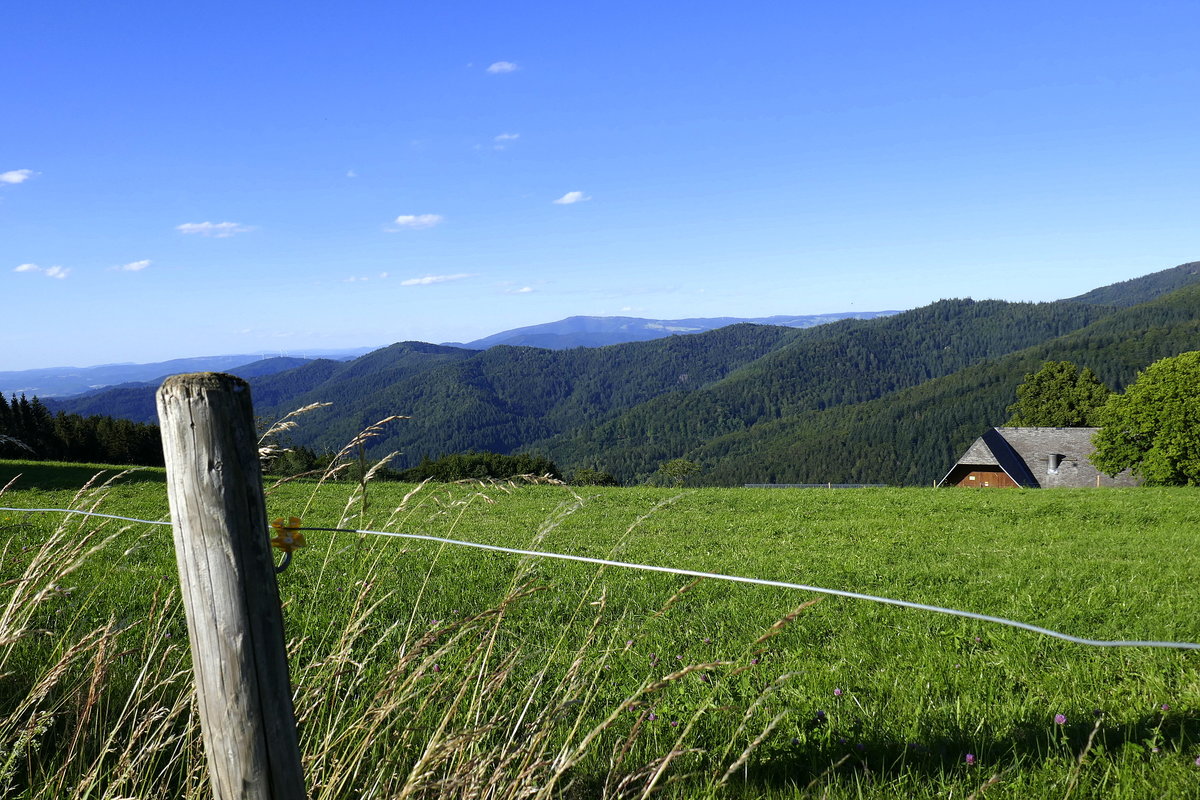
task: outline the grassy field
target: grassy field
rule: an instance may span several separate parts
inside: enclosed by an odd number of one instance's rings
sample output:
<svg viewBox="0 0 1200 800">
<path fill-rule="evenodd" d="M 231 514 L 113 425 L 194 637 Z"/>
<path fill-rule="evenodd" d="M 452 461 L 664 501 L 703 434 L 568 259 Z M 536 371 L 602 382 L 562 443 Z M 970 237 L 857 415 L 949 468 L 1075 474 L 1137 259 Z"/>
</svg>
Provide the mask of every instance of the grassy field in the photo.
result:
<svg viewBox="0 0 1200 800">
<path fill-rule="evenodd" d="M 1200 796 L 1200 655 L 1190 651 L 1088 648 L 1005 627 L 853 600 L 814 594 L 508 555 L 372 535 L 314 532 L 280 580 L 307 777 L 313 797 L 699 796 L 873 798 L 1143 798 Z M 368 485 L 365 502 L 353 484 L 292 483 L 269 491 L 269 514 L 302 517 L 306 525 L 387 530 L 811 584 L 995 614 L 1090 638 L 1200 641 L 1196 493 L 1190 490 L 969 491 L 920 489 L 756 490 L 578 489 L 545 485 Z M 50 514 L 0 513 L 0 602 L 0 797 L 200 797 L 205 785 L 169 528 Z M 85 508 L 154 520 L 167 518 L 162 471 L 142 471 L 79 493 L 91 469 L 0 463 L 0 485 L 23 473 L 0 497 L 0 506 Z"/>
</svg>

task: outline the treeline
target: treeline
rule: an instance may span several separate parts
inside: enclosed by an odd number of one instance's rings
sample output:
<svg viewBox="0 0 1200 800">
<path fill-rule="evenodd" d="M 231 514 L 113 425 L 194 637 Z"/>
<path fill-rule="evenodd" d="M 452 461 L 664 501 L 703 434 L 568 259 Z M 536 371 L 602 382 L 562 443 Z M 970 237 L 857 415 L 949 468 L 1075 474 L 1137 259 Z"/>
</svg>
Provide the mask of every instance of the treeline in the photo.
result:
<svg viewBox="0 0 1200 800">
<path fill-rule="evenodd" d="M 514 455 L 507 455 L 491 452 L 469 452 L 444 456 L 435 460 L 424 457 L 417 466 L 393 474 L 396 480 L 410 482 L 420 482 L 428 479 L 437 482 L 449 482 L 467 479 L 503 479 L 529 475 L 539 477 L 547 476 L 553 479 L 561 479 L 562 475 L 554 462 L 543 456 L 521 453 Z"/>
<path fill-rule="evenodd" d="M 436 482 L 450 482 L 473 479 L 483 480 L 492 479 L 502 480 L 519 476 L 534 476 L 562 480 L 562 475 L 557 465 L 546 456 L 524 453 L 512 455 L 483 451 L 472 451 L 446 455 L 433 459 L 425 455 L 416 466 L 400 470 L 387 467 L 378 468 L 366 461 L 351 463 L 336 472 L 338 479 L 357 481 L 370 469 L 374 479 L 417 483 L 428 480 Z M 304 446 L 294 446 L 271 458 L 264 466 L 266 474 L 283 476 L 316 475 L 329 470 L 333 457 L 332 453 L 319 454 Z M 582 470 L 584 480 L 592 486 L 603 480 L 599 473 L 589 470 Z"/>
<path fill-rule="evenodd" d="M 85 416 L 64 413 L 52 414 L 37 397 L 14 396 L 8 401 L 0 394 L 0 458 L 102 463 L 126 465 L 161 466 L 163 461 L 160 431 L 157 426 L 103 416 Z"/>
</svg>

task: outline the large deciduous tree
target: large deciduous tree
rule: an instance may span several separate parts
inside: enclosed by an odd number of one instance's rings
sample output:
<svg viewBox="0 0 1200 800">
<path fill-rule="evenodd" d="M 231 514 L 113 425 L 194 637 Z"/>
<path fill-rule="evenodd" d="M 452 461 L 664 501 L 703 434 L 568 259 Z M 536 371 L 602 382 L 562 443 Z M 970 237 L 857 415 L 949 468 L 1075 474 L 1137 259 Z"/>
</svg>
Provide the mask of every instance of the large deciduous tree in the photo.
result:
<svg viewBox="0 0 1200 800">
<path fill-rule="evenodd" d="M 1200 485 L 1200 350 L 1156 361 L 1140 374 L 1122 395 L 1112 395 L 1101 412 L 1101 430 L 1095 438 L 1096 450 L 1089 458 L 1099 470 L 1111 476 L 1129 468 L 1147 485 Z"/>
<path fill-rule="evenodd" d="M 1012 416 L 1005 426 L 1012 427 L 1091 427 L 1098 424 L 1098 413 L 1111 393 L 1090 368 L 1078 369 L 1074 363 L 1067 361 L 1052 361 L 1044 364 L 1038 372 L 1027 374 L 1024 381 L 1017 389 L 1017 401 L 1007 409 Z"/>
</svg>

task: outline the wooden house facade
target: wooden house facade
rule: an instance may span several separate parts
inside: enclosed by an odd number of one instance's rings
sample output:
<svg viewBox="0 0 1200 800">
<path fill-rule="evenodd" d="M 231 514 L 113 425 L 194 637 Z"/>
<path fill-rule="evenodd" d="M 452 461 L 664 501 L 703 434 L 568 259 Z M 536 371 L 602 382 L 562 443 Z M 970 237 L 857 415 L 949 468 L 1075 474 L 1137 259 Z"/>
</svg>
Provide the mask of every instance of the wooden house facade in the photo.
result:
<svg viewBox="0 0 1200 800">
<path fill-rule="evenodd" d="M 1124 472 L 1113 478 L 1099 472 L 1087 458 L 1094 450 L 1092 439 L 1098 428 L 1013 427 L 1009 428 L 991 428 L 972 444 L 938 485 L 979 488 L 1072 488 L 1137 486 L 1138 482 L 1130 473 Z"/>
</svg>

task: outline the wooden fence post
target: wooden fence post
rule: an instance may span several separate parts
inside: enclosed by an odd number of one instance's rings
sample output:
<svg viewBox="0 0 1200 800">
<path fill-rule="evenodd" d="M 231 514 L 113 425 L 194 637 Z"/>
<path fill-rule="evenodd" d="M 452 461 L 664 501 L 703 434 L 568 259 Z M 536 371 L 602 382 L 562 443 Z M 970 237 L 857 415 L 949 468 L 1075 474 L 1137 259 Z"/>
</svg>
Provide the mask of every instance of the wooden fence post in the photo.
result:
<svg viewBox="0 0 1200 800">
<path fill-rule="evenodd" d="M 176 554 L 188 624 L 201 725 L 214 795 L 217 800 L 299 800 L 306 797 L 291 694 L 281 610 L 270 546 L 249 385 L 235 376 L 213 373 L 174 375 L 164 382 L 157 395 Z"/>
</svg>

